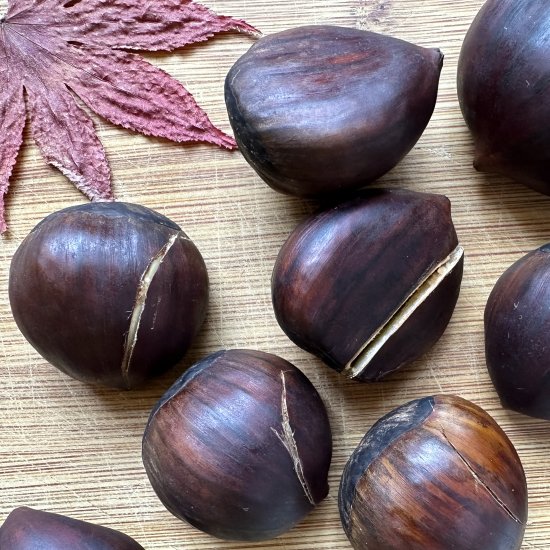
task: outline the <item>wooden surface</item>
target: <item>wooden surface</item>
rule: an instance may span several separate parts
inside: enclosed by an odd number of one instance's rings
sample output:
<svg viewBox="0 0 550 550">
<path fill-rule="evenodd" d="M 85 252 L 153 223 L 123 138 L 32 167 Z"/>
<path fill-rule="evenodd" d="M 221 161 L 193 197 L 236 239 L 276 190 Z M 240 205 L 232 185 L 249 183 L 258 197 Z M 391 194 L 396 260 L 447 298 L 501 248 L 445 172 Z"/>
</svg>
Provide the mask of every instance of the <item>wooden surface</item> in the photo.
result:
<svg viewBox="0 0 550 550">
<path fill-rule="evenodd" d="M 203 145 L 182 146 L 126 132 L 94 117 L 96 125 L 111 162 L 117 198 L 153 207 L 181 225 L 203 253 L 211 280 L 211 298 L 207 321 L 190 353 L 175 371 L 139 391 L 122 392 L 90 387 L 68 378 L 46 363 L 21 336 L 11 316 L 7 295 L 9 263 L 15 249 L 31 228 L 49 212 L 85 201 L 69 182 L 41 159 L 27 132 L 7 202 L 9 231 L 0 245 L 0 354 L 2 358 L 0 381 L 0 521 L 16 506 L 27 505 L 115 527 L 136 538 L 148 550 L 273 548 L 330 550 L 351 548 L 340 527 L 337 509 L 337 489 L 343 465 L 366 430 L 384 413 L 410 399 L 439 392 L 459 394 L 485 408 L 502 426 L 519 450 L 528 478 L 531 506 L 523 549 L 550 549 L 550 424 L 503 411 L 488 378 L 484 362 L 482 320 L 484 305 L 492 286 L 504 269 L 526 252 L 550 240 L 550 199 L 502 178 L 479 175 L 471 168 L 472 142 L 460 115 L 455 86 L 456 64 L 461 41 L 482 0 L 317 0 L 268 2 L 263 0 L 212 0 L 206 4 L 220 12 L 244 18 L 267 34 L 305 23 L 330 23 L 387 32 L 422 45 L 440 47 L 446 55 L 438 100 L 433 119 L 416 147 L 399 166 L 381 180 L 381 184 L 447 194 L 452 201 L 455 225 L 466 254 L 464 279 L 456 311 L 443 338 L 423 359 L 386 382 L 368 386 L 348 381 L 293 345 L 280 330 L 273 315 L 270 298 L 270 275 L 278 249 L 294 226 L 315 208 L 315 203 L 279 195 L 262 183 L 238 152 L 232 153 Z M 140 458 L 141 435 L 151 407 L 179 372 L 210 351 L 236 347 L 256 348 L 281 355 L 301 368 L 317 387 L 329 409 L 335 445 L 328 498 L 299 526 L 277 540 L 254 545 L 222 542 L 205 535 L 169 515 L 150 488 Z M 230 132 L 223 99 L 223 79 L 230 66 L 253 42 L 243 35 L 227 35 L 195 48 L 166 55 L 146 56 L 185 84 L 218 125 Z M 7 0 L 0 0 L 0 12 L 4 12 Z"/>
</svg>

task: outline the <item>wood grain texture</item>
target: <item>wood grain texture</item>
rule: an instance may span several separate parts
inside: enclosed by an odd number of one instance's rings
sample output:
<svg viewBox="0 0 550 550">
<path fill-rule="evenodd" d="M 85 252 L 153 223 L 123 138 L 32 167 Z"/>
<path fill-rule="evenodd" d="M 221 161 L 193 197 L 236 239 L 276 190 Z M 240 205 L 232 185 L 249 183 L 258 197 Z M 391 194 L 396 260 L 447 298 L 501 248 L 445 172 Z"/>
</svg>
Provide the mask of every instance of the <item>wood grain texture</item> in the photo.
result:
<svg viewBox="0 0 550 550">
<path fill-rule="evenodd" d="M 550 199 L 503 178 L 477 174 L 472 167 L 473 144 L 459 111 L 456 89 L 456 65 L 462 39 L 482 0 L 311 0 L 306 2 L 250 0 L 212 0 L 205 3 L 221 13 L 241 17 L 267 34 L 302 24 L 331 23 L 387 32 L 427 47 L 440 47 L 445 54 L 439 97 L 431 123 L 411 153 L 380 184 L 445 194 L 451 199 L 457 233 L 465 251 L 464 280 L 455 313 L 441 341 L 413 366 L 378 385 L 366 385 L 347 380 L 292 344 L 277 325 L 271 306 L 269 277 L 279 248 L 296 224 L 316 208 L 315 202 L 279 195 L 262 183 L 238 152 L 232 153 L 204 145 L 183 146 L 132 134 L 93 117 L 111 164 L 117 198 L 146 205 L 173 219 L 194 240 L 205 258 L 211 282 L 211 299 L 206 322 L 193 348 L 175 371 L 152 383 L 147 389 L 129 392 L 99 389 L 74 381 L 47 364 L 26 342 L 12 319 L 7 294 L 9 264 L 16 247 L 38 221 L 53 211 L 86 200 L 63 176 L 43 162 L 27 131 L 7 202 L 9 231 L 0 244 L 0 355 L 2 359 L 0 390 L 0 521 L 15 507 L 25 505 L 105 525 L 126 532 L 148 550 L 222 550 L 250 548 L 301 550 L 342 550 L 351 548 L 340 526 L 337 507 L 337 489 L 344 463 L 370 426 L 381 416 L 406 401 L 435 393 L 457 393 L 486 409 L 500 424 L 516 446 L 525 466 L 530 496 L 529 519 L 523 549 L 550 549 L 550 424 L 502 410 L 485 367 L 483 347 L 483 310 L 490 291 L 498 276 L 517 258 L 550 240 Z M 173 518 L 161 505 L 150 486 L 141 462 L 141 436 L 150 410 L 178 373 L 209 352 L 234 347 L 255 348 L 282 356 L 303 370 L 316 386 L 328 406 L 335 444 L 328 498 L 295 529 L 273 541 L 254 544 L 221 542 Z M 244 35 L 226 35 L 199 46 L 170 54 L 146 55 L 151 61 L 171 73 L 188 87 L 216 124 L 229 133 L 230 129 L 223 100 L 223 80 L 231 65 L 253 42 Z M 5 12 L 6 0 L 0 0 L 0 12 Z"/>
</svg>

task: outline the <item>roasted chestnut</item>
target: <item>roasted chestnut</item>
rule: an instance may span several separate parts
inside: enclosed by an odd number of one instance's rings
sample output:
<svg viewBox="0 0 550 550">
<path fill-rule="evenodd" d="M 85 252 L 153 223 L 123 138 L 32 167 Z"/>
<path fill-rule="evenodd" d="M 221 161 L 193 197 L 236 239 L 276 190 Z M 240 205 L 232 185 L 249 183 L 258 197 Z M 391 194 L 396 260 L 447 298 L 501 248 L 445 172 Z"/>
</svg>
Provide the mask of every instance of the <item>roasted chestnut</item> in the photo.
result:
<svg viewBox="0 0 550 550">
<path fill-rule="evenodd" d="M 339 504 L 341 519 L 346 533 L 354 549 L 396 550 L 519 550 L 527 521 L 527 491 L 525 475 L 518 455 L 505 433 L 487 413 L 472 403 L 456 396 L 437 395 L 416 400 L 397 408 L 379 420 L 367 433 L 346 464 L 340 485 Z"/>
<path fill-rule="evenodd" d="M 550 12 L 547 1 L 539 0 L 488 0 L 475 18 L 464 40 L 458 64 L 458 93 L 463 114 L 475 140 L 475 155 L 474 166 L 481 171 L 498 173 L 512 178 L 543 193 L 550 194 L 550 104 L 546 99 L 550 93 Z"/>
<path fill-rule="evenodd" d="M 276 355 L 250 350 L 230 350 L 215 353 L 200 361 L 185 373 L 163 396 L 151 413 L 143 438 L 143 462 L 153 488 L 167 509 L 181 519 L 218 538 L 253 541 L 273 538 L 288 530 L 314 508 L 329 493 L 327 480 L 332 450 L 331 430 L 323 402 L 310 381 L 294 366 Z"/>
<path fill-rule="evenodd" d="M 531 416 L 550 420 L 550 243 L 522 257 L 506 270 L 496 283 L 488 299 L 484 315 L 486 361 L 490 376 L 504 407 Z"/>
<path fill-rule="evenodd" d="M 11 512 L 0 529 L 0 549 L 6 550 L 145 550 L 136 541 L 121 532 L 105 527 L 57 514 L 41 511 L 25 507 L 20 507 Z"/>
<path fill-rule="evenodd" d="M 463 250 L 459 245 L 451 217 L 450 202 L 445 196 L 408 191 L 371 189 L 354 199 L 322 211 L 308 219 L 295 229 L 279 252 L 272 275 L 272 298 L 276 318 L 284 332 L 300 347 L 316 355 L 333 368 L 352 378 L 364 381 L 375 381 L 418 358 L 440 338 L 450 319 L 458 297 L 463 269 Z"/>
<path fill-rule="evenodd" d="M 208 293 L 208 282 L 205 264 L 197 248 L 177 225 L 164 216 L 142 206 L 116 202 L 102 202 L 74 206 L 51 214 L 36 226 L 16 251 L 11 264 L 9 283 L 9 295 L 14 318 L 23 335 L 44 358 L 65 373 L 82 381 L 123 388 L 133 387 L 173 366 L 185 353 L 205 317 Z"/>
<path fill-rule="evenodd" d="M 434 110 L 443 56 L 438 49 L 426 49 L 392 37 L 356 29 L 325 25 L 315 25 L 295 28 L 260 38 L 231 68 L 225 80 L 225 99 L 231 125 L 240 150 L 245 158 L 267 184 L 281 192 L 303 196 L 313 196 L 363 187 L 389 171 L 410 151 L 423 132 Z"/>
</svg>

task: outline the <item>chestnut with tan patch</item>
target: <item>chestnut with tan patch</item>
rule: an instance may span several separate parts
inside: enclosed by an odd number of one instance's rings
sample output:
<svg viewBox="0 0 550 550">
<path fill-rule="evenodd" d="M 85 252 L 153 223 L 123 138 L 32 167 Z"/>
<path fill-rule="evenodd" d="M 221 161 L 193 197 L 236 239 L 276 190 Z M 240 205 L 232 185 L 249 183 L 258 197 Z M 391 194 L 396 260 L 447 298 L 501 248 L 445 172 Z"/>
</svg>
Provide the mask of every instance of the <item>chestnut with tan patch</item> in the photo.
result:
<svg viewBox="0 0 550 550">
<path fill-rule="evenodd" d="M 520 550 L 527 519 L 527 489 L 525 476 L 519 457 L 507 436 L 491 417 L 479 407 L 459 397 L 438 395 L 410 402 L 396 409 L 378 421 L 365 436 L 348 461 L 342 477 L 339 496 L 341 520 L 354 549 L 374 548 L 378 550 L 470 550 L 477 548 L 488 550 Z"/>
</svg>

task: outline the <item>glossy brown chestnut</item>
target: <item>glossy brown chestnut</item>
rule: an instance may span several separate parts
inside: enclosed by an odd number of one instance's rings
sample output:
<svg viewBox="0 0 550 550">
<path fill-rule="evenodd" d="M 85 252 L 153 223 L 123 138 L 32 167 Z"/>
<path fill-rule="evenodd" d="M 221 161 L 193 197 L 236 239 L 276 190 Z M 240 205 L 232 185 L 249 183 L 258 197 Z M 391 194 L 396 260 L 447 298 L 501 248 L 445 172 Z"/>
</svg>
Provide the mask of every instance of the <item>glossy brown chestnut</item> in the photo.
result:
<svg viewBox="0 0 550 550">
<path fill-rule="evenodd" d="M 371 189 L 354 199 L 323 211 L 309 218 L 295 229 L 279 252 L 272 275 L 272 296 L 275 315 L 282 329 L 300 347 L 318 356 L 330 366 L 352 378 L 364 381 L 375 381 L 418 358 L 440 338 L 450 319 L 458 297 L 463 270 L 463 250 L 459 245 L 451 217 L 449 200 L 444 196 L 410 191 Z"/>
<path fill-rule="evenodd" d="M 379 420 L 367 433 L 346 464 L 340 485 L 339 504 L 341 521 L 354 549 L 392 550 L 520 550 L 527 519 L 527 491 L 525 475 L 519 458 L 510 440 L 493 419 L 479 407 L 459 397 L 438 395 L 415 400 L 397 408 Z"/>
<path fill-rule="evenodd" d="M 261 38 L 233 66 L 226 77 L 225 98 L 230 121 L 240 150 L 245 158 L 267 184 L 281 192 L 303 196 L 313 196 L 363 187 L 389 171 L 410 151 L 423 132 L 434 110 L 443 56 L 438 49 L 426 49 L 392 37 L 356 29 L 325 25 L 315 25 L 295 28 Z"/>
<path fill-rule="evenodd" d="M 160 499 L 171 513 L 217 538 L 252 541 L 273 538 L 291 528 L 315 507 L 328 493 L 327 479 L 332 449 L 331 431 L 325 407 L 314 387 L 302 372 L 288 362 L 274 355 L 252 350 L 217 351 L 188 370 L 165 394 L 151 413 L 143 438 L 143 462 L 152 485 Z"/>
<path fill-rule="evenodd" d="M 475 18 L 464 40 L 458 66 L 458 93 L 463 114 L 475 140 L 475 155 L 474 166 L 481 171 L 498 173 L 512 178 L 545 194 L 550 194 L 550 103 L 546 99 L 550 93 L 550 12 L 546 0 L 488 0 Z"/>
<path fill-rule="evenodd" d="M 121 532 L 102 526 L 71 518 L 62 515 L 36 510 L 25 507 L 20 507 L 11 512 L 0 529 L 0 549 L 6 550 L 145 550 L 136 541 Z"/>
<path fill-rule="evenodd" d="M 142 206 L 117 202 L 113 203 L 89 203 L 55 212 L 39 223 L 20 245 L 13 258 L 10 271 L 9 294 L 13 315 L 21 332 L 45 359 L 68 375 L 83 381 L 124 388 L 133 387 L 173 366 L 185 353 L 203 321 L 207 307 L 208 282 L 205 264 L 197 248 L 177 225 L 164 216 Z"/>
<path fill-rule="evenodd" d="M 550 420 L 550 243 L 521 258 L 505 271 L 495 285 L 488 299 L 485 311 L 485 347 L 487 367 L 493 383 L 504 407 L 531 416 Z"/>
</svg>

